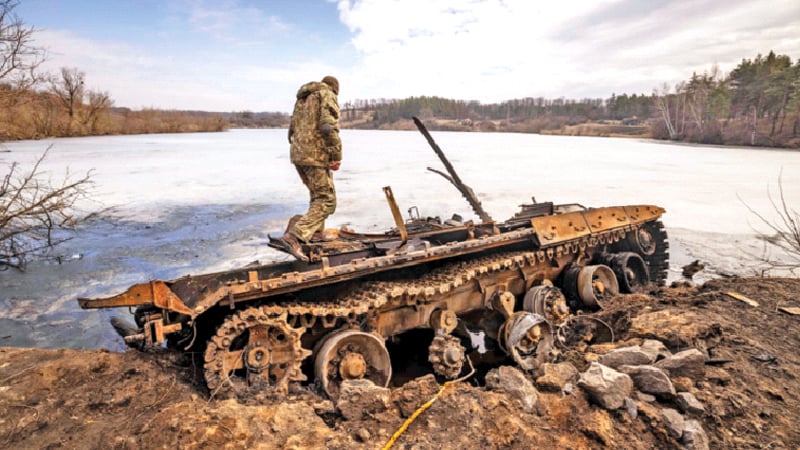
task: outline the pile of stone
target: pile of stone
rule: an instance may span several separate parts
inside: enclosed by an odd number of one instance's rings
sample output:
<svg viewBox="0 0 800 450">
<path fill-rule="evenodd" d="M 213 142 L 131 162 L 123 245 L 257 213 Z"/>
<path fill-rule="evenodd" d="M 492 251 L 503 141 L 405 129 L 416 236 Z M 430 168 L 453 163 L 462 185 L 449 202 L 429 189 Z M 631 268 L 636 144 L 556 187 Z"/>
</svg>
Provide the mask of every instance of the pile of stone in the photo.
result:
<svg viewBox="0 0 800 450">
<path fill-rule="evenodd" d="M 601 354 L 587 353 L 585 358 L 591 363 L 587 370 L 580 374 L 577 385 L 587 393 L 592 401 L 609 410 L 625 409 L 632 419 L 642 416 L 653 425 L 662 424 L 671 437 L 679 441 L 687 448 L 697 450 L 708 449 L 708 438 L 698 419 L 706 412 L 704 406 L 691 392 L 697 384 L 705 379 L 705 353 L 693 348 L 673 354 L 658 340 L 644 340 L 642 344 L 611 349 Z M 606 350 L 601 346 L 593 350 Z"/>
</svg>

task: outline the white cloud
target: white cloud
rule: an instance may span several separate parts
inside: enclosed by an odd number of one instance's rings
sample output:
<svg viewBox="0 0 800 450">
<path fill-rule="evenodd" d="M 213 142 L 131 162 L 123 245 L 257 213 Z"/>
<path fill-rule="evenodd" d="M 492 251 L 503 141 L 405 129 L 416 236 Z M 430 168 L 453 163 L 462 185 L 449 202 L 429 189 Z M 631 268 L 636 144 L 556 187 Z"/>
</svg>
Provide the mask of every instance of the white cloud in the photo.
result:
<svg viewBox="0 0 800 450">
<path fill-rule="evenodd" d="M 740 1 L 716 2 L 711 0 L 643 2 L 637 0 L 532 2 L 525 0 L 462 0 L 458 1 L 430 0 L 385 1 L 375 0 L 343 0 L 338 3 L 340 19 L 353 32 L 352 45 L 364 55 L 361 64 L 350 72 L 348 82 L 354 85 L 359 98 L 402 97 L 413 95 L 433 95 L 490 102 L 527 96 L 560 97 L 608 97 L 612 92 L 648 93 L 666 81 L 672 83 L 688 78 L 693 71 L 703 72 L 716 62 L 727 72 L 743 59 L 773 50 L 797 58 L 800 54 L 800 3 L 780 1 Z"/>
</svg>

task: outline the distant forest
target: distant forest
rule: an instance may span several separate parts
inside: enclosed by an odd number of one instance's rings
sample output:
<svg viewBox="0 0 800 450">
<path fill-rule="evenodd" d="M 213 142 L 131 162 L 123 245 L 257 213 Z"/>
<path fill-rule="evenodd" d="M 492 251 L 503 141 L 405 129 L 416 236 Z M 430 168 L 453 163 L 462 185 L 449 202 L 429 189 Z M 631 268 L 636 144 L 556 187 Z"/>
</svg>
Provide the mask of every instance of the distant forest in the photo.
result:
<svg viewBox="0 0 800 450">
<path fill-rule="evenodd" d="M 776 54 L 771 51 L 765 56 L 759 55 L 752 59 L 745 59 L 726 76 L 716 67 L 702 74 L 693 73 L 688 79 L 673 86 L 665 85 L 655 88 L 651 94 L 613 94 L 607 99 L 524 98 L 489 104 L 431 96 L 410 97 L 403 99 L 377 99 L 349 101 L 341 104 L 341 127 L 355 129 L 415 129 L 411 117 L 420 117 L 430 129 L 444 131 L 510 132 L 602 136 L 635 136 L 709 144 L 800 148 L 800 59 L 794 64 L 789 56 Z M 288 114 L 240 112 L 225 115 L 231 127 L 287 127 L 290 118 Z"/>
<path fill-rule="evenodd" d="M 672 86 L 665 85 L 655 89 L 651 95 L 621 94 L 605 99 L 569 99 L 523 98 L 492 104 L 435 97 L 413 97 L 402 99 L 356 100 L 342 105 L 342 126 L 363 129 L 414 129 L 410 117 L 416 116 L 428 123 L 430 128 L 441 130 L 518 132 L 579 135 L 635 135 L 708 144 L 717 144 L 800 148 L 800 60 L 793 64 L 790 57 L 769 52 L 766 56 L 759 55 L 754 59 L 745 59 L 725 77 L 716 67 L 703 74 L 693 73 L 689 79 Z"/>
</svg>

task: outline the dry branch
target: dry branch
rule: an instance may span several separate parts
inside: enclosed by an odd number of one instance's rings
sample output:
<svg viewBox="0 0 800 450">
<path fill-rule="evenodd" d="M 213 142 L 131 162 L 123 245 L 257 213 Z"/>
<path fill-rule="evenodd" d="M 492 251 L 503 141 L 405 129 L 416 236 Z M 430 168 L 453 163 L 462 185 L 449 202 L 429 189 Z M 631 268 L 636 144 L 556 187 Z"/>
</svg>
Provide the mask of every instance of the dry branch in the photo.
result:
<svg viewBox="0 0 800 450">
<path fill-rule="evenodd" d="M 771 244 L 784 252 L 788 260 L 778 260 L 769 256 L 767 252 L 758 259 L 768 265 L 769 269 L 782 269 L 795 273 L 800 267 L 800 214 L 787 204 L 782 184 L 782 171 L 778 178 L 779 202 L 775 199 L 769 190 L 767 194 L 771 205 L 778 218 L 771 220 L 752 208 L 740 198 L 739 199 L 749 211 L 753 215 L 773 233 L 767 233 L 756 230 L 757 237 L 766 243 Z"/>
<path fill-rule="evenodd" d="M 10 165 L 0 184 L 0 267 L 12 267 L 22 271 L 30 258 L 43 255 L 56 246 L 72 238 L 58 230 L 73 229 L 80 223 L 92 217 L 96 213 L 86 213 L 75 207 L 79 200 L 88 199 L 89 189 L 91 185 L 90 172 L 81 177 L 74 177 L 67 173 L 61 181 L 55 183 L 42 172 L 41 165 L 50 150 L 50 146 L 36 161 L 30 171 L 25 172 L 16 161 Z"/>
</svg>

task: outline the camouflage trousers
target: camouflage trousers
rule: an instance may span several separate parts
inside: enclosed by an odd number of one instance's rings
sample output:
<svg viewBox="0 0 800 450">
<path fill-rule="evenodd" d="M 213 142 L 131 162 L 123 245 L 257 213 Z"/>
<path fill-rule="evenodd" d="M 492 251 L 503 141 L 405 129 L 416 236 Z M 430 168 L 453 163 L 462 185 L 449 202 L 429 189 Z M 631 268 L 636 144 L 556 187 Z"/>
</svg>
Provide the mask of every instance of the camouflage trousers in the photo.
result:
<svg viewBox="0 0 800 450">
<path fill-rule="evenodd" d="M 324 231 L 324 220 L 336 210 L 336 195 L 331 171 L 325 167 L 297 165 L 295 167 L 301 179 L 309 191 L 310 201 L 308 211 L 296 223 L 289 232 L 302 241 L 308 242 L 316 231 Z"/>
</svg>

